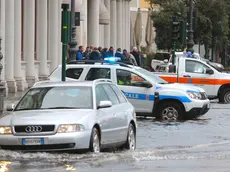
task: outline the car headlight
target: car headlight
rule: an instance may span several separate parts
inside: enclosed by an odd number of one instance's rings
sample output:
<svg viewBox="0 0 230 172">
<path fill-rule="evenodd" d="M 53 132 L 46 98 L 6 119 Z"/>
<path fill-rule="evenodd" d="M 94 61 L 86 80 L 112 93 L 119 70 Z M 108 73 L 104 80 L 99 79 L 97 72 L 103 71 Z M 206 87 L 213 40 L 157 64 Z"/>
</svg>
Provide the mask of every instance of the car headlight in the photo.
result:
<svg viewBox="0 0 230 172">
<path fill-rule="evenodd" d="M 57 132 L 58 133 L 65 133 L 76 132 L 85 130 L 84 126 L 80 124 L 62 124 L 64 125 L 59 125 Z"/>
<path fill-rule="evenodd" d="M 198 92 L 187 92 L 190 98 L 195 99 L 201 100 L 202 98 L 201 94 Z"/>
<path fill-rule="evenodd" d="M 4 126 L 0 126 L 0 134 L 12 134 L 11 127 Z"/>
</svg>

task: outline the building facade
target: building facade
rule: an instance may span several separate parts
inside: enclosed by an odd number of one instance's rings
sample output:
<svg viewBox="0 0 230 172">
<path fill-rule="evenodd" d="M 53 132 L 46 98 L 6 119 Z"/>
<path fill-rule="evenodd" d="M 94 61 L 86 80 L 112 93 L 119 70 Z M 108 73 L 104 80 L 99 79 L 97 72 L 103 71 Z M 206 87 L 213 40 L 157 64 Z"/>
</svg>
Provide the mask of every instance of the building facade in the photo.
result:
<svg viewBox="0 0 230 172">
<path fill-rule="evenodd" d="M 62 10 L 61 7 L 62 3 L 66 3 L 71 4 L 71 0 L 0 0 L 0 35 L 2 39 L 1 47 L 2 47 L 3 58 L 2 62 L 3 66 L 3 70 L 1 74 L 1 79 L 5 84 L 7 92 L 13 92 L 22 91 L 27 88 L 32 86 L 36 82 L 47 78 L 50 73 L 61 63 L 62 54 L 61 31 L 61 14 Z M 97 47 L 99 46 L 106 47 L 111 46 L 130 49 L 130 0 L 76 0 L 75 11 L 81 13 L 81 25 L 77 27 L 77 36 L 78 46 L 81 45 L 85 46 L 89 45 Z"/>
</svg>

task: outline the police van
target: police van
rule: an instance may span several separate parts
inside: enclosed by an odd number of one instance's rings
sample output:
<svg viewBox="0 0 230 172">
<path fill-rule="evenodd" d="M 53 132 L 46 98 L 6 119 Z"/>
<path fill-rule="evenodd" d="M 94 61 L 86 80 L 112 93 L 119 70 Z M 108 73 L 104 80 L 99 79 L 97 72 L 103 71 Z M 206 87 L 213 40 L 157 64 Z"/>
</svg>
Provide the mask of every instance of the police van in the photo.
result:
<svg viewBox="0 0 230 172">
<path fill-rule="evenodd" d="M 204 90 L 201 88 L 194 86 L 189 86 L 184 84 L 170 83 L 164 80 L 152 73 L 142 68 L 135 66 L 118 62 L 110 57 L 108 61 L 75 61 L 70 64 L 66 64 L 66 81 L 75 81 L 94 80 L 100 78 L 111 79 L 114 83 L 118 84 L 120 88 L 131 103 L 132 103 L 136 110 L 137 116 L 149 116 L 154 117 L 161 120 L 171 120 L 169 121 L 180 120 L 193 119 L 205 114 L 209 111 L 210 106 L 210 102 Z M 61 75 L 62 67 L 60 64 L 49 77 L 49 80 L 54 81 L 61 81 Z M 116 95 L 113 93 L 110 93 L 114 95 L 116 99 Z"/>
</svg>

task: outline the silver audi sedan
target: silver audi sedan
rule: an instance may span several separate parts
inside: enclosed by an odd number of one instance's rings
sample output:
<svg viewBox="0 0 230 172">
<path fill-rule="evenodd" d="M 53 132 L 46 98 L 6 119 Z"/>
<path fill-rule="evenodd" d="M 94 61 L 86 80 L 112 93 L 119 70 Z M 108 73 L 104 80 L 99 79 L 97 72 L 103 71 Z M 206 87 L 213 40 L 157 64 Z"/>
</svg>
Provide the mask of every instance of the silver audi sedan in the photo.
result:
<svg viewBox="0 0 230 172">
<path fill-rule="evenodd" d="M 46 81 L 35 84 L 22 98 L 15 107 L 12 105 L 8 106 L 6 115 L 0 117 L 0 148 L 14 150 L 41 151 L 76 150 L 89 150 L 92 152 L 100 152 L 101 149 L 105 148 L 120 147 L 132 150 L 136 149 L 136 116 L 134 108 L 127 100 L 121 91 L 110 80 L 102 79 L 83 82 L 78 81 L 58 82 L 54 82 Z"/>
</svg>

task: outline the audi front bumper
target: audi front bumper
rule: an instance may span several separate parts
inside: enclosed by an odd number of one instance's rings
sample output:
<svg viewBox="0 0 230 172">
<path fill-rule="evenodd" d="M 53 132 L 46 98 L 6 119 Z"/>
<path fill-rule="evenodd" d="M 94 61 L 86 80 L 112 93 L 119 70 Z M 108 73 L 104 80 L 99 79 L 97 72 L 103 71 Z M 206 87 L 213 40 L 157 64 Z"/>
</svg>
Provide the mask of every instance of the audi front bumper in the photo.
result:
<svg viewBox="0 0 230 172">
<path fill-rule="evenodd" d="M 84 132 L 66 133 L 60 133 L 53 135 L 29 136 L 25 136 L 5 135 L 0 135 L 0 149 L 18 150 L 37 151 L 58 151 L 73 150 L 77 150 L 88 149 L 89 147 L 90 139 L 91 135 L 91 131 L 82 131 Z M 41 139 L 44 141 L 40 144 L 36 144 L 24 145 L 23 140 L 26 139 Z"/>
</svg>

